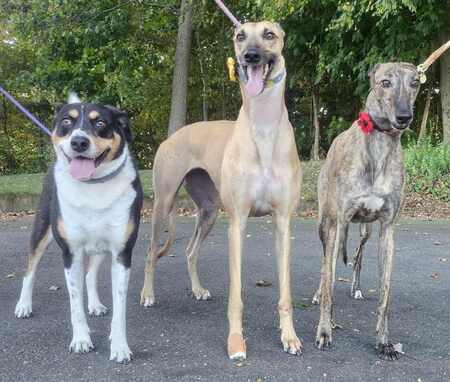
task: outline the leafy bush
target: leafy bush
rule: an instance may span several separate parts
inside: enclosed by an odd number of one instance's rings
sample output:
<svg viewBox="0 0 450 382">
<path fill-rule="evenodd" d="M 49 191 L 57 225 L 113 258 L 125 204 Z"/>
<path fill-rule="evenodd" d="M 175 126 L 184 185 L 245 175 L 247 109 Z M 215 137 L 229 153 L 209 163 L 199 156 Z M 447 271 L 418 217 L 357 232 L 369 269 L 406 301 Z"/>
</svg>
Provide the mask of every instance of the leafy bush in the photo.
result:
<svg viewBox="0 0 450 382">
<path fill-rule="evenodd" d="M 421 193 L 429 193 L 435 197 L 446 201 L 450 201 L 450 144 L 441 144 L 433 147 L 429 139 L 421 143 L 407 147 L 405 151 L 405 161 L 407 177 L 407 184 L 410 191 Z"/>
</svg>

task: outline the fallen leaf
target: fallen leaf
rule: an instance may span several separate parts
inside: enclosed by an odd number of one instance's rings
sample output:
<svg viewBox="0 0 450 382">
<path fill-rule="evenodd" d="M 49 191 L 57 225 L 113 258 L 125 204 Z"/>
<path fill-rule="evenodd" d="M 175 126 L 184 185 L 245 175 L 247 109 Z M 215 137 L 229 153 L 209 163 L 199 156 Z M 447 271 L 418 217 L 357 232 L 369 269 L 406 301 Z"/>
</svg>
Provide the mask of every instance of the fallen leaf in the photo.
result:
<svg viewBox="0 0 450 382">
<path fill-rule="evenodd" d="M 247 234 L 246 237 L 249 238 L 251 237 L 251 234 Z"/>
<path fill-rule="evenodd" d="M 256 282 L 256 286 L 261 287 L 268 287 L 272 286 L 272 283 L 264 280 L 259 280 Z"/>
<path fill-rule="evenodd" d="M 435 241 L 433 244 L 437 246 L 444 244 L 443 243 L 439 241 Z"/>
<path fill-rule="evenodd" d="M 53 285 L 49 287 L 49 290 L 52 291 L 56 291 L 60 289 L 60 287 Z"/>
<path fill-rule="evenodd" d="M 299 309 L 303 309 L 303 310 L 311 308 L 311 305 L 310 304 L 298 303 L 294 303 L 293 306 L 293 308 Z"/>
<path fill-rule="evenodd" d="M 433 272 L 430 277 L 434 279 L 439 279 L 439 273 L 435 272 Z"/>
<path fill-rule="evenodd" d="M 169 257 L 176 257 L 176 255 L 172 254 L 170 254 Z"/>
<path fill-rule="evenodd" d="M 442 262 L 446 262 L 449 260 L 446 258 L 440 258 L 438 259 Z"/>
<path fill-rule="evenodd" d="M 375 293 L 376 291 L 376 289 L 369 289 L 368 292 L 371 293 Z"/>
<path fill-rule="evenodd" d="M 349 282 L 347 283 L 351 282 L 350 279 L 341 277 L 340 276 L 337 280 L 341 282 Z"/>
<path fill-rule="evenodd" d="M 11 273 L 7 275 L 6 274 L 6 278 L 15 278 L 16 277 L 16 273 L 14 272 Z"/>
</svg>

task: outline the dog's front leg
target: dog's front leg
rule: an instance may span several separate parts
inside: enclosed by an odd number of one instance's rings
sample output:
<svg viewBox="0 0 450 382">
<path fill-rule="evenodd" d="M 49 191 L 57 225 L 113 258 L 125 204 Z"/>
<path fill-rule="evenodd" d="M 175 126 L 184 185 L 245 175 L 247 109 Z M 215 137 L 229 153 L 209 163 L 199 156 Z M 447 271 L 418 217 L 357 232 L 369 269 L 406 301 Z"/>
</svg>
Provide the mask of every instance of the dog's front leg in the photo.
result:
<svg viewBox="0 0 450 382">
<path fill-rule="evenodd" d="M 108 309 L 101 303 L 99 296 L 97 284 L 98 274 L 99 269 L 102 263 L 105 258 L 105 254 L 98 254 L 89 256 L 89 262 L 85 280 L 86 280 L 86 284 L 88 301 L 88 314 L 95 316 L 100 316 L 105 315 Z"/>
<path fill-rule="evenodd" d="M 93 345 L 90 336 L 90 331 L 86 319 L 83 302 L 83 258 L 84 256 L 82 251 L 77 252 L 73 255 L 65 251 L 64 256 L 67 259 L 72 259 L 69 261 L 65 260 L 65 264 L 70 263 L 65 269 L 65 277 L 70 300 L 71 314 L 71 318 L 73 333 L 73 337 L 70 346 L 70 351 L 77 353 L 87 353 L 93 349 Z"/>
<path fill-rule="evenodd" d="M 227 346 L 229 358 L 233 360 L 246 359 L 246 348 L 245 341 L 243 337 L 243 328 L 242 323 L 243 305 L 241 293 L 242 288 L 241 277 L 242 238 L 244 234 L 247 221 L 247 215 L 236 215 L 230 217 L 229 238 L 229 261 L 230 283 L 228 309 L 229 333 Z"/>
<path fill-rule="evenodd" d="M 339 221 L 338 222 L 330 223 L 327 237 L 325 253 L 322 259 L 321 284 L 320 289 L 321 293 L 320 300 L 320 320 L 317 330 L 316 341 L 318 348 L 322 350 L 326 347 L 331 346 L 332 340 L 332 331 L 333 325 L 332 318 L 333 300 L 333 293 L 334 287 L 336 262 L 339 254 L 339 250 L 342 246 L 341 243 L 345 236 L 345 228 L 343 223 Z"/>
<path fill-rule="evenodd" d="M 392 343 L 388 342 L 388 324 L 389 308 L 391 288 L 391 276 L 393 268 L 393 264 L 395 251 L 394 244 L 394 227 L 392 223 L 382 223 L 380 230 L 380 237 L 378 255 L 380 282 L 380 297 L 378 310 L 377 333 L 377 348 L 379 355 L 382 359 L 391 360 L 398 359 L 399 354 L 394 348 Z"/>
<path fill-rule="evenodd" d="M 127 296 L 130 273 L 130 268 L 125 266 L 122 261 L 124 256 L 117 256 L 113 255 L 111 267 L 113 306 L 113 313 L 111 325 L 110 339 L 111 343 L 111 351 L 110 360 L 114 360 L 120 363 L 128 363 L 131 359 L 132 353 L 128 345 L 126 333 L 126 310 Z"/>
<path fill-rule="evenodd" d="M 293 354 L 301 354 L 302 346 L 301 342 L 295 332 L 293 321 L 293 312 L 291 292 L 290 281 L 290 218 L 289 214 L 285 215 L 275 215 L 275 221 L 276 225 L 275 230 L 275 240 L 277 259 L 277 263 L 279 278 L 280 297 L 278 306 L 281 332 L 281 340 L 284 351 Z"/>
</svg>

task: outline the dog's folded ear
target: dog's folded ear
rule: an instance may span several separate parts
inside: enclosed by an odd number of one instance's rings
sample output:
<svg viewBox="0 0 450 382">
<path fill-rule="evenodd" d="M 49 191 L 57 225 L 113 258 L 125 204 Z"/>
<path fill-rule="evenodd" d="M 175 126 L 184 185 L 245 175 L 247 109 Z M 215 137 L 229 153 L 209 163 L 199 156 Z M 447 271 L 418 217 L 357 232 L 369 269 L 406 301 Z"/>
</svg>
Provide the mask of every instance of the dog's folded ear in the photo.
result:
<svg viewBox="0 0 450 382">
<path fill-rule="evenodd" d="M 55 108 L 55 115 L 57 115 L 66 104 L 62 103 L 58 103 Z"/>
<path fill-rule="evenodd" d="M 110 105 L 105 105 L 105 107 L 109 109 L 113 114 L 113 115 L 119 126 L 127 142 L 132 142 L 133 138 L 130 123 L 128 116 L 126 112 L 122 111 L 115 107 Z"/>
<path fill-rule="evenodd" d="M 285 37 L 285 32 L 281 26 L 278 22 L 275 22 L 274 24 L 277 29 L 278 29 L 280 33 L 283 38 Z"/>
<path fill-rule="evenodd" d="M 375 84 L 374 80 L 375 82 L 374 76 L 376 72 L 379 68 L 382 65 L 379 63 L 375 65 L 370 69 L 369 68 L 368 74 L 368 78 L 369 76 L 371 88 L 372 88 L 376 85 Z"/>
</svg>

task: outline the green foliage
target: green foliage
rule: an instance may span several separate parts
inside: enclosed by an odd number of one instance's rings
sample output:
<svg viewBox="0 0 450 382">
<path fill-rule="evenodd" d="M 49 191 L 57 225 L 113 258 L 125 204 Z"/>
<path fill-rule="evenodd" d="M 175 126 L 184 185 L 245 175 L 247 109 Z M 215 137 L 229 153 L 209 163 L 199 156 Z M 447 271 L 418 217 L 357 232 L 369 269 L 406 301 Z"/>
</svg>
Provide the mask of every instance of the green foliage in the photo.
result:
<svg viewBox="0 0 450 382">
<path fill-rule="evenodd" d="M 157 147 L 167 134 L 174 57 L 180 0 L 99 0 L 95 2 L 84 0 L 9 0 L 0 2 L 0 83 L 18 97 L 21 102 L 47 124 L 51 124 L 55 105 L 64 101 L 69 90 L 76 90 L 84 100 L 113 104 L 127 111 L 131 118 L 135 139 L 133 149 L 142 168 L 150 167 Z M 297 0 L 255 1 L 227 0 L 227 4 L 241 21 L 265 19 L 280 22 L 286 33 L 285 49 L 288 77 L 286 101 L 302 158 L 309 158 L 313 138 L 311 91 L 314 87 L 320 94 L 319 109 L 326 110 L 320 114 L 321 136 L 321 151 L 325 153 L 334 137 L 354 120 L 362 107 L 368 88 L 367 70 L 376 62 L 402 60 L 419 63 L 438 45 L 438 33 L 449 19 L 441 0 L 354 0 Z M 203 108 L 207 109 L 208 119 L 233 119 L 237 116 L 240 103 L 239 87 L 227 79 L 225 63 L 227 57 L 233 55 L 231 24 L 211 0 L 194 1 L 194 34 L 189 79 L 188 104 L 188 122 L 204 119 Z M 51 151 L 45 138 L 9 105 L 0 100 L 0 173 L 36 172 L 45 169 Z M 430 134 L 437 143 L 441 136 L 440 109 L 433 106 L 430 115 Z M 419 96 L 413 133 L 406 139 L 413 141 L 417 134 L 424 97 Z"/>
<path fill-rule="evenodd" d="M 407 183 L 410 190 L 420 193 L 428 193 L 436 197 L 445 201 L 450 201 L 450 144 L 441 144 L 437 146 L 433 146 L 429 140 L 426 140 L 419 144 L 409 146 L 405 151 L 405 162 L 407 177 Z"/>
</svg>

